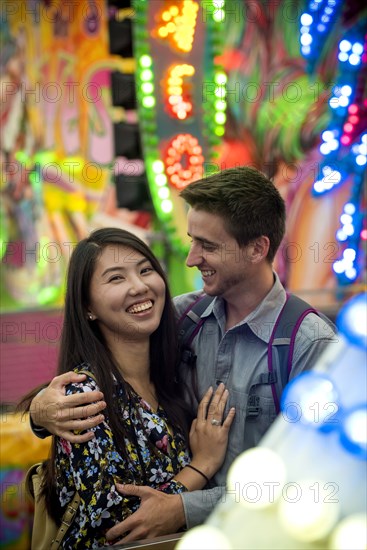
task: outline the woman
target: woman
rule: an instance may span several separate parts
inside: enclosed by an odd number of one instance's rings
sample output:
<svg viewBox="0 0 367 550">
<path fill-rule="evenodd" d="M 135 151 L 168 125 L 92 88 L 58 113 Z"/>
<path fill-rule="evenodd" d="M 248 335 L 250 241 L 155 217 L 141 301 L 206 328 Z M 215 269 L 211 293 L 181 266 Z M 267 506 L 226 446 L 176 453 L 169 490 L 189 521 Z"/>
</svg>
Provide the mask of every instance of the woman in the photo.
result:
<svg viewBox="0 0 367 550">
<path fill-rule="evenodd" d="M 107 404 L 104 421 L 93 429 L 94 439 L 81 443 L 71 443 L 59 437 L 54 437 L 52 458 L 48 465 L 44 490 L 49 512 L 58 522 L 76 490 L 82 499 L 76 517 L 63 542 L 63 548 L 97 548 L 107 544 L 105 532 L 139 508 L 139 499 L 118 494 L 117 483 L 147 485 L 171 494 L 202 488 L 219 467 L 224 459 L 229 429 L 234 416 L 234 409 L 230 410 L 221 427 L 211 423 L 213 417 L 221 419 L 228 395 L 222 384 L 213 396 L 210 388 L 199 406 L 198 418 L 193 421 L 190 431 L 191 458 L 188 449 L 188 417 L 182 397 L 182 390 L 176 382 L 175 371 L 178 361 L 178 349 L 174 314 L 165 275 L 158 261 L 146 245 L 134 235 L 118 228 L 104 228 L 94 232 L 76 246 L 69 263 L 63 327 L 58 369 L 59 375 L 70 370 L 91 372 L 82 383 L 72 383 L 66 388 L 69 394 L 101 389 Z M 36 392 L 22 402 L 27 407 Z"/>
</svg>

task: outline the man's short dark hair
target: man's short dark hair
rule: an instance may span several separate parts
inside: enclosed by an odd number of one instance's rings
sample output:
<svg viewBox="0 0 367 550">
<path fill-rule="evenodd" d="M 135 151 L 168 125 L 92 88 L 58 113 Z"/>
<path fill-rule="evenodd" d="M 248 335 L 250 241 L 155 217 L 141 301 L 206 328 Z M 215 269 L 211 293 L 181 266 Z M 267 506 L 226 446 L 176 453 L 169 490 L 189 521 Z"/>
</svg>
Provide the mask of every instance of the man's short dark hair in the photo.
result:
<svg viewBox="0 0 367 550">
<path fill-rule="evenodd" d="M 191 183 L 181 191 L 180 195 L 194 210 L 201 210 L 221 216 L 224 221 L 227 232 L 234 237 L 240 246 L 245 246 L 260 236 L 268 236 L 270 244 L 267 260 L 272 262 L 285 233 L 286 210 L 284 201 L 274 184 L 263 174 L 254 168 L 243 166 L 224 170 L 213 175 Z"/>
</svg>

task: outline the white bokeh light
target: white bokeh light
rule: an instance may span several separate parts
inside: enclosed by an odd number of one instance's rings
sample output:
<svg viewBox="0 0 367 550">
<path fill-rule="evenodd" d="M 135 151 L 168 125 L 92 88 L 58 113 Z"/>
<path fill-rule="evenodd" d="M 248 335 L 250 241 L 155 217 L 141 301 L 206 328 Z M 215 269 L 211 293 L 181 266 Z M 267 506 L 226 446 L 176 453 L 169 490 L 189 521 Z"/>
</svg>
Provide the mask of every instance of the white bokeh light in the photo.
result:
<svg viewBox="0 0 367 550">
<path fill-rule="evenodd" d="M 237 495 L 239 503 L 247 508 L 265 508 L 275 503 L 280 496 L 286 477 L 286 469 L 283 460 L 275 451 L 265 448 L 258 447 L 246 451 L 236 458 L 229 471 L 227 480 L 228 490 Z"/>
<path fill-rule="evenodd" d="M 232 547 L 227 537 L 220 531 L 214 527 L 207 525 L 202 525 L 191 529 L 185 534 L 175 547 L 175 550 L 232 550 Z"/>
<path fill-rule="evenodd" d="M 325 490 L 328 486 L 326 480 L 308 480 L 298 480 L 289 488 L 294 490 L 287 490 L 286 498 L 282 498 L 279 503 L 279 509 L 278 514 L 280 522 L 285 531 L 298 540 L 304 542 L 313 542 L 321 540 L 328 535 L 336 524 L 340 511 L 339 501 L 328 499 L 328 495 L 330 491 Z"/>
</svg>

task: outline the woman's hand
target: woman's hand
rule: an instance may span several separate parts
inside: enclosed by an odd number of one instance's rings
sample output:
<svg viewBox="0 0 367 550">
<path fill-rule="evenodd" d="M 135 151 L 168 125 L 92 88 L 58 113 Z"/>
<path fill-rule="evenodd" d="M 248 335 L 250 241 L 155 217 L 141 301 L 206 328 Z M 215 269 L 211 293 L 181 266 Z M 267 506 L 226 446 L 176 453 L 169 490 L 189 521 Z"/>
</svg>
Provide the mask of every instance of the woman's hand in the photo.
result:
<svg viewBox="0 0 367 550">
<path fill-rule="evenodd" d="M 224 460 L 227 448 L 229 431 L 235 415 L 235 409 L 232 407 L 224 418 L 224 412 L 229 393 L 222 382 L 213 395 L 213 389 L 209 388 L 200 403 L 198 409 L 197 417 L 193 422 L 191 427 L 189 436 L 192 455 L 192 465 L 198 468 L 209 478 L 213 476 L 222 464 Z"/>
</svg>

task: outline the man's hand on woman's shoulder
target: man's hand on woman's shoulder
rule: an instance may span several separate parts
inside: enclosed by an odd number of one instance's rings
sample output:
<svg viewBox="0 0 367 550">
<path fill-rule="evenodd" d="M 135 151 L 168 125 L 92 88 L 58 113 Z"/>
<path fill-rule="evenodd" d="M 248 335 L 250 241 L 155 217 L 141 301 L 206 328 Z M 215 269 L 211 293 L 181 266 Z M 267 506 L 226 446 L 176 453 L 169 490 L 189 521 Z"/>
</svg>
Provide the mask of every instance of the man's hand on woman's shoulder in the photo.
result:
<svg viewBox="0 0 367 550">
<path fill-rule="evenodd" d="M 86 377 L 85 373 L 80 375 L 70 371 L 70 372 L 54 377 L 50 384 L 33 399 L 30 408 L 30 413 L 34 427 L 42 427 L 50 433 L 66 439 L 73 443 L 81 443 L 89 440 L 93 438 L 93 432 L 87 431 L 104 421 L 104 415 L 99 413 L 107 406 L 104 401 L 102 392 L 98 391 L 83 392 L 65 396 L 65 386 L 71 383 L 79 383 L 84 381 Z M 80 434 L 75 434 L 76 431 L 85 432 Z"/>
</svg>

